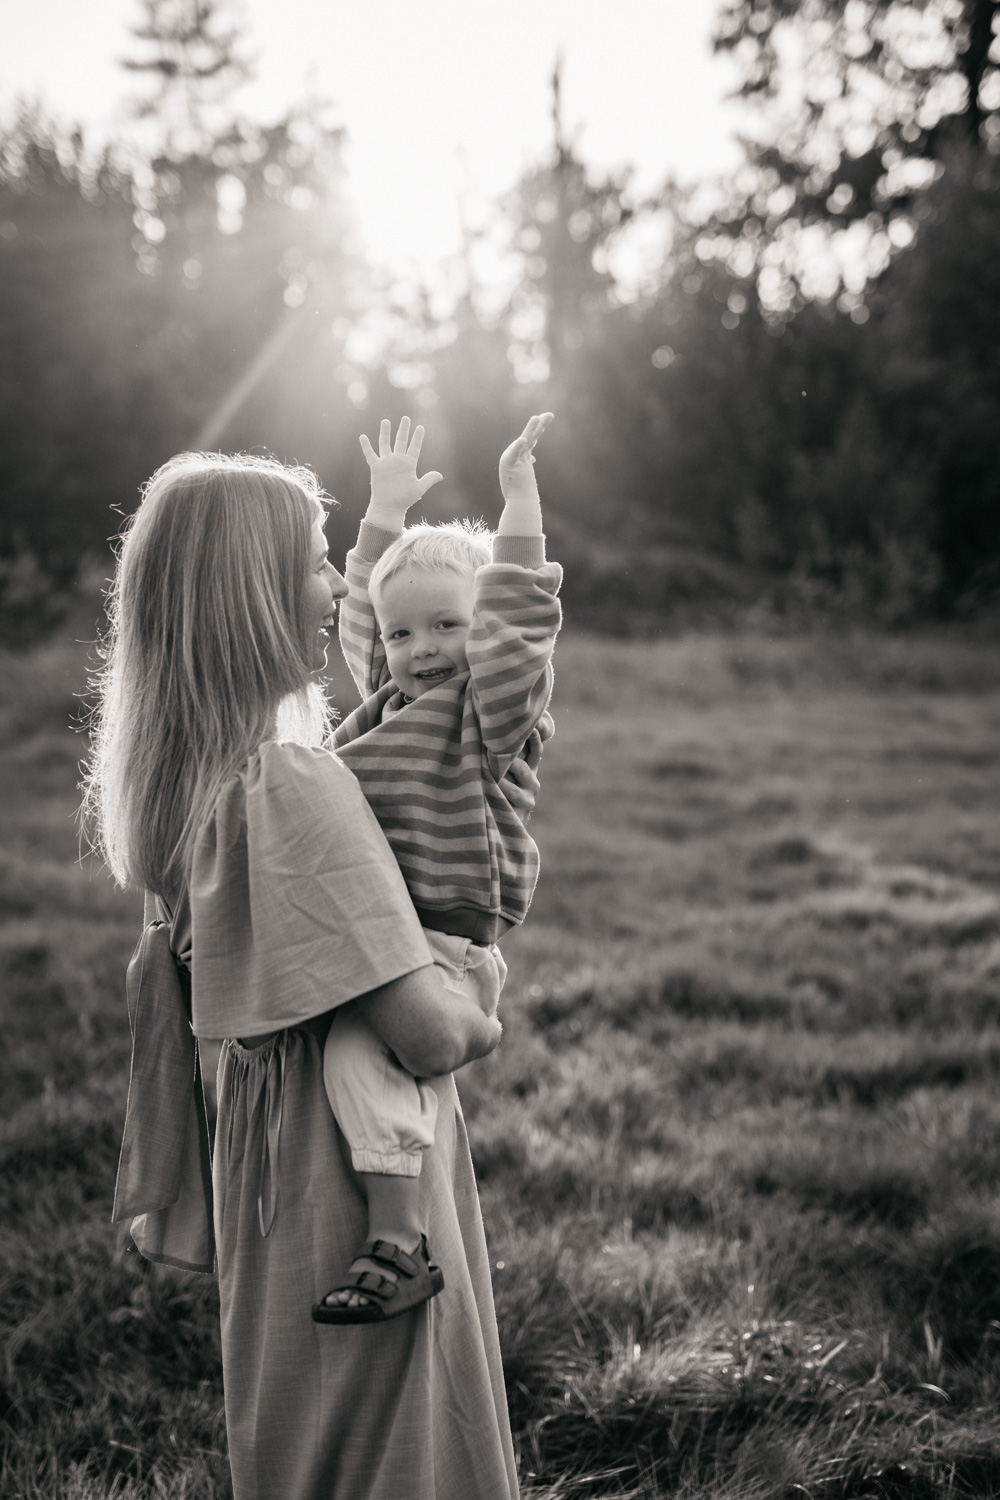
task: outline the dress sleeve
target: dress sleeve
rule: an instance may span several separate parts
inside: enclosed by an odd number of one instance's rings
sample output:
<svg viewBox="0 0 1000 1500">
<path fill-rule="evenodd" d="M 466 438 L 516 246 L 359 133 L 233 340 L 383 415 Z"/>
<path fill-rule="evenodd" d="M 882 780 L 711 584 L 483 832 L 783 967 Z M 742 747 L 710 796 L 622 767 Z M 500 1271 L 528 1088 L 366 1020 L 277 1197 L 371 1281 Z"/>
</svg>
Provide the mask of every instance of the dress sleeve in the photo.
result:
<svg viewBox="0 0 1000 1500">
<path fill-rule="evenodd" d="M 384 530 L 363 519 L 356 544 L 347 555 L 345 575 L 350 594 L 341 603 L 339 613 L 339 633 L 341 648 L 358 690 L 364 699 L 378 691 L 389 679 L 385 650 L 378 631 L 375 614 L 368 590 L 368 582 L 374 564 L 399 534 Z"/>
<path fill-rule="evenodd" d="M 196 843 L 189 885 L 192 935 L 192 1028 L 201 1037 L 243 1036 L 281 1029 L 318 1015 L 431 962 L 429 950 L 395 860 L 353 774 L 330 751 L 268 741 L 251 759 L 246 772 L 225 785 Z"/>
</svg>

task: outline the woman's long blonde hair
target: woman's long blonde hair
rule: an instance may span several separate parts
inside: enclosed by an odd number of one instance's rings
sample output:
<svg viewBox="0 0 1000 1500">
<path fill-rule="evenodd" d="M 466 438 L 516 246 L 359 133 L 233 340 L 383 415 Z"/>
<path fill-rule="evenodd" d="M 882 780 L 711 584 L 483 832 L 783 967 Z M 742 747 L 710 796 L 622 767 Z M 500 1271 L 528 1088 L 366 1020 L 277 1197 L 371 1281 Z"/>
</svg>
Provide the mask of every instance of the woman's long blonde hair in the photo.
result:
<svg viewBox="0 0 1000 1500">
<path fill-rule="evenodd" d="M 195 834 L 225 780 L 237 773 L 262 740 L 276 736 L 322 741 L 327 726 L 322 692 L 309 682 L 311 642 L 306 639 L 304 598 L 314 520 L 323 517 L 320 486 L 312 472 L 254 456 L 186 453 L 169 460 L 148 481 L 140 506 L 123 528 L 118 564 L 108 600 L 109 625 L 103 644 L 104 666 L 91 685 L 97 699 L 91 718 L 92 748 L 83 786 L 82 821 L 86 836 L 122 886 L 141 886 L 167 896 L 183 882 Z"/>
</svg>

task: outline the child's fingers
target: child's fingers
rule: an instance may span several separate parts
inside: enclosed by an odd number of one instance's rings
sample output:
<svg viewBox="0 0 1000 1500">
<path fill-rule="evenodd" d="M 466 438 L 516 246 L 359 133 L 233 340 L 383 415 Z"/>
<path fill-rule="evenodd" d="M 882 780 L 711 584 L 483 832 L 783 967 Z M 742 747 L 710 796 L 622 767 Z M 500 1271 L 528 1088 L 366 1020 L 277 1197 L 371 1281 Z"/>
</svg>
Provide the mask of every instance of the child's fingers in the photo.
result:
<svg viewBox="0 0 1000 1500">
<path fill-rule="evenodd" d="M 410 420 L 408 416 L 403 416 L 400 421 L 394 446 L 392 451 L 398 454 L 406 452 L 409 436 L 410 424 Z"/>
<path fill-rule="evenodd" d="M 371 467 L 377 460 L 377 456 L 367 436 L 363 433 L 360 437 L 360 444 L 367 462 Z"/>
<path fill-rule="evenodd" d="M 529 420 L 523 432 L 510 446 L 503 456 L 502 462 L 506 464 L 514 464 L 531 458 L 531 450 L 553 419 L 553 413 L 534 414 Z"/>
<path fill-rule="evenodd" d="M 529 449 L 533 447 L 553 419 L 553 413 L 543 413 L 532 416 L 527 425 L 523 437 Z"/>
<path fill-rule="evenodd" d="M 419 490 L 421 498 L 431 487 L 439 482 L 443 479 L 443 475 L 437 471 L 430 471 L 418 480 Z"/>
<path fill-rule="evenodd" d="M 414 429 L 412 437 L 406 450 L 407 456 L 413 460 L 415 465 L 419 457 L 425 434 L 425 430 L 422 425 L 419 425 Z"/>
<path fill-rule="evenodd" d="M 391 423 L 389 419 L 385 418 L 380 422 L 379 437 L 379 456 L 384 457 L 388 456 L 392 452 L 391 441 Z"/>
</svg>

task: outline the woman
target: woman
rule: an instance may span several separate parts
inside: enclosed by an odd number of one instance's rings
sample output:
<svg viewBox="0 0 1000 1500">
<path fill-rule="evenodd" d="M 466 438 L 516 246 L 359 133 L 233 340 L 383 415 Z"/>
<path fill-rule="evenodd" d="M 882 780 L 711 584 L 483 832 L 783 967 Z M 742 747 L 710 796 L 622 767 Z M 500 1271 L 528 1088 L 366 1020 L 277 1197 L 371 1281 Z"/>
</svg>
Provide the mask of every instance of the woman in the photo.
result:
<svg viewBox="0 0 1000 1500">
<path fill-rule="evenodd" d="M 130 970 L 133 1067 L 115 1217 L 132 1216 L 135 1242 L 154 1259 L 210 1268 L 213 1248 L 203 1218 L 207 1141 L 191 1038 L 222 1038 L 213 1185 L 227 1427 L 236 1500 L 511 1500 L 517 1490 L 485 1243 L 465 1129 L 451 1071 L 497 1046 L 500 1023 L 442 988 L 398 869 L 352 775 L 319 744 L 324 727 L 322 698 L 308 677 L 322 665 L 344 580 L 327 559 L 319 491 L 311 474 L 254 458 L 182 454 L 154 474 L 126 531 L 111 601 L 111 629 L 85 801 L 98 844 L 119 882 L 146 887 L 148 926 Z M 312 1321 L 309 1308 L 348 1271 L 352 1247 L 363 1240 L 367 1210 L 323 1090 L 322 1047 L 333 1008 L 354 1003 L 410 1072 L 431 1079 L 438 1099 L 437 1133 L 420 1178 L 446 1288 L 443 1296 L 381 1326 L 329 1328 Z"/>
</svg>

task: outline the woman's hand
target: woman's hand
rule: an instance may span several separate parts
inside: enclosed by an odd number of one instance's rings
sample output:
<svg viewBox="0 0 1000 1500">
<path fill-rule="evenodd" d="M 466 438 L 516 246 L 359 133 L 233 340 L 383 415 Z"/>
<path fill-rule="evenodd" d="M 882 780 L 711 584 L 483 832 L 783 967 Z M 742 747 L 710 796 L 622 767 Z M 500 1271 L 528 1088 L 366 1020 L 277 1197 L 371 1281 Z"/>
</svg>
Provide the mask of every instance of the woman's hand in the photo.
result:
<svg viewBox="0 0 1000 1500">
<path fill-rule="evenodd" d="M 528 819 L 534 808 L 540 787 L 539 777 L 523 758 L 519 756 L 511 764 L 500 783 L 500 787 L 511 807 L 525 823 Z"/>
<path fill-rule="evenodd" d="M 425 432 L 422 425 L 417 426 L 410 438 L 410 419 L 406 415 L 400 421 L 394 445 L 391 438 L 391 422 L 384 418 L 380 425 L 378 455 L 365 434 L 361 435 L 360 442 L 371 472 L 371 496 L 366 518 L 383 529 L 397 531 L 402 529 L 407 512 L 443 476 L 436 470 L 417 478 L 416 468 Z"/>
</svg>

